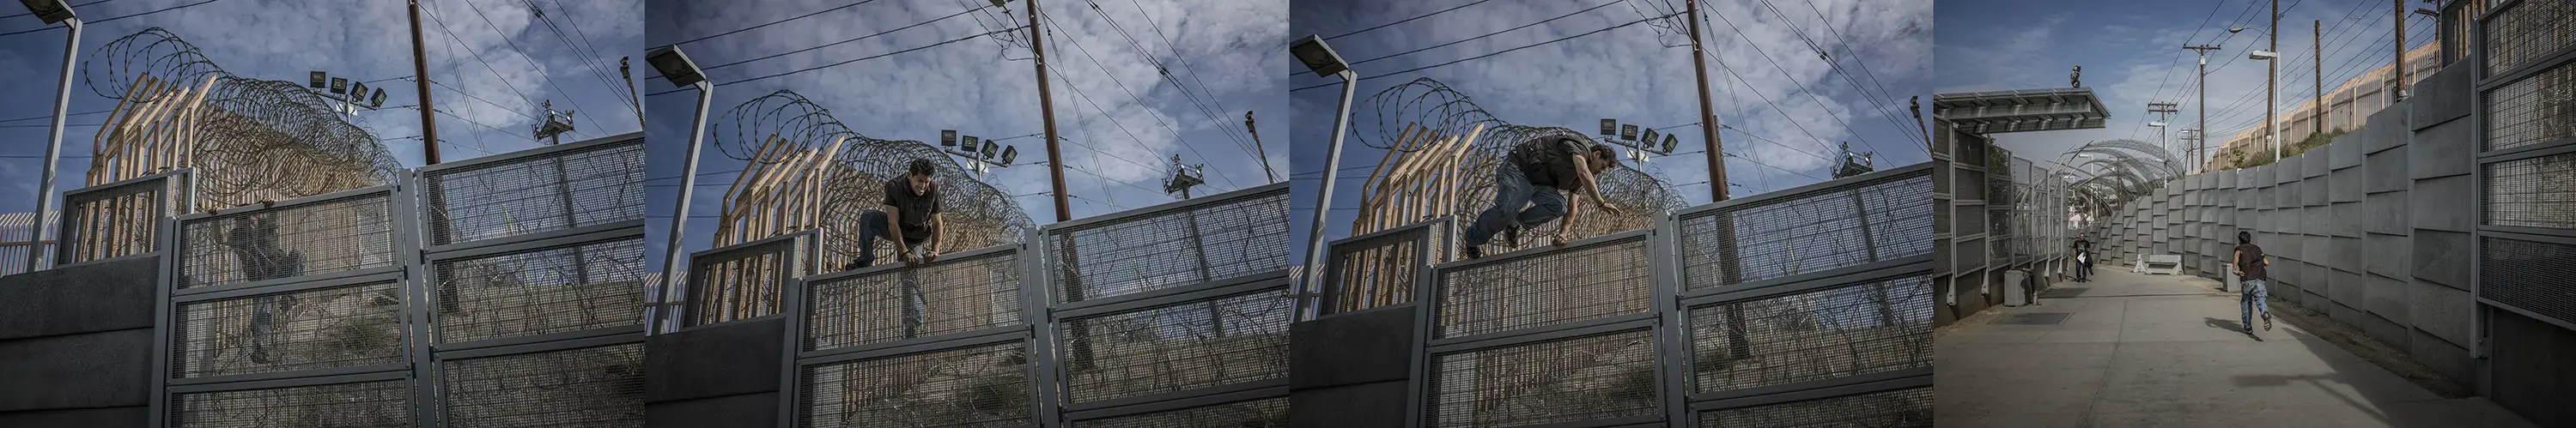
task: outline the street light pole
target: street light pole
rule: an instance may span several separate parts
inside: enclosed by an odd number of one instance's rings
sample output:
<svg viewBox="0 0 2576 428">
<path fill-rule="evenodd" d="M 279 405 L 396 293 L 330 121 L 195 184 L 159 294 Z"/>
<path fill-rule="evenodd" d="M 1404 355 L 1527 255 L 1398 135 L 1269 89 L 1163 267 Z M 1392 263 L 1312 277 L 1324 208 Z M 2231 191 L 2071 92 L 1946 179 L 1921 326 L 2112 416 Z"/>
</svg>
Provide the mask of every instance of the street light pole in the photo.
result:
<svg viewBox="0 0 2576 428">
<path fill-rule="evenodd" d="M 699 95 L 680 177 L 681 181 L 667 233 L 665 266 L 662 271 L 663 279 L 657 302 L 669 302 L 670 293 L 686 276 L 682 269 L 683 237 L 697 175 L 697 169 L 707 125 L 706 119 L 710 109 L 714 85 L 706 81 L 700 69 L 675 44 L 647 50 L 647 61 L 675 86 L 695 87 Z M 677 311 L 677 307 L 670 307 L 669 311 Z"/>
<path fill-rule="evenodd" d="M 1334 126 L 1327 152 L 1320 189 L 1309 230 L 1307 254 L 1304 263 L 1309 283 L 1303 290 L 1320 291 L 1322 286 L 1324 245 L 1324 232 L 1326 227 L 1344 139 L 1348 131 L 1351 105 L 1355 95 L 1357 76 L 1343 59 L 1327 45 L 1320 36 L 1311 35 L 1293 42 L 1290 51 L 1298 60 L 1319 76 L 1340 78 L 1342 85 L 1342 91 L 1334 119 Z M 1317 314 L 1321 313 L 1322 302 L 1317 303 Z M 1303 309 L 1298 309 L 1299 316 L 1303 316 Z"/>
<path fill-rule="evenodd" d="M 40 2 L 27 2 L 30 12 L 49 23 L 60 22 L 65 24 L 70 31 L 66 44 L 57 93 L 40 183 L 35 192 L 38 202 L 31 225 L 25 272 L 34 272 L 47 252 L 44 240 L 48 227 L 45 216 L 47 212 L 53 210 L 52 201 L 55 180 L 57 173 L 72 77 L 75 70 L 78 49 L 83 26 L 68 5 L 59 0 Z"/>
</svg>

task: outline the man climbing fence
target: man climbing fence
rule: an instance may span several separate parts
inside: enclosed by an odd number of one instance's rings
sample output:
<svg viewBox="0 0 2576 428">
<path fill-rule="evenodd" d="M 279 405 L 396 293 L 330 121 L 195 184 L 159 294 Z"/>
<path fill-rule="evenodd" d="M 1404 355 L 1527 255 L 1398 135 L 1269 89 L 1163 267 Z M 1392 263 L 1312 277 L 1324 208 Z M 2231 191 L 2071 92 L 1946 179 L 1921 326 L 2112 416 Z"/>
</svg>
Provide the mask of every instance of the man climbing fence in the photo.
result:
<svg viewBox="0 0 2576 428">
<path fill-rule="evenodd" d="M 1509 245 L 1519 245 L 1519 234 L 1527 226 L 1559 220 L 1551 236 L 1551 244 L 1560 245 L 1570 240 L 1571 226 L 1580 216 L 1579 204 L 1571 204 L 1559 191 L 1581 192 L 1605 210 L 1615 214 L 1620 212 L 1618 207 L 1601 198 L 1597 175 L 1618 164 L 1614 151 L 1607 146 L 1562 136 L 1543 136 L 1516 144 L 1496 169 L 1494 203 L 1477 216 L 1464 233 L 1461 253 L 1470 259 L 1483 256 L 1481 247 L 1500 232 Z"/>
</svg>

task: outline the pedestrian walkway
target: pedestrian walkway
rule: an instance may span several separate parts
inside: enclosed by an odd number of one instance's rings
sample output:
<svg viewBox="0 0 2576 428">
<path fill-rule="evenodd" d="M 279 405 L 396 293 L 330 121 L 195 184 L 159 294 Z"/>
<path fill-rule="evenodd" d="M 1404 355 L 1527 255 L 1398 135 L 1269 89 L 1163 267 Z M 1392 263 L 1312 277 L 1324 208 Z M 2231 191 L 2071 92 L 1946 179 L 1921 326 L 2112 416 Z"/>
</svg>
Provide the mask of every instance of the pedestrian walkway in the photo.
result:
<svg viewBox="0 0 2576 428">
<path fill-rule="evenodd" d="M 2255 320 L 2260 342 L 2239 332 L 2239 306 L 2233 292 L 2219 293 L 2216 281 L 2189 276 L 2139 275 L 2104 264 L 2093 282 L 2060 282 L 2035 306 L 1999 307 L 1936 331 L 1936 416 L 1940 426 L 2015 427 L 2246 426 L 2277 427 L 2527 427 L 2534 426 L 2482 397 L 2444 398 L 2284 321 L 2265 332 Z M 2274 300 L 2276 312 L 2288 304 Z"/>
</svg>

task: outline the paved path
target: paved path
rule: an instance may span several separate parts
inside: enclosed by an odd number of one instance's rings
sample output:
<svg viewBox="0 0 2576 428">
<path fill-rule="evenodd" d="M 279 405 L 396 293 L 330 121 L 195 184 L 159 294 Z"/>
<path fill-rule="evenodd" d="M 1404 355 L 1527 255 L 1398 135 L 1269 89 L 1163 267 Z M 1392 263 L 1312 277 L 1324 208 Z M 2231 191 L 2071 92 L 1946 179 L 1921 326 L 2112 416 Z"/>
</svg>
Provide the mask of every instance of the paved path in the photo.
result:
<svg viewBox="0 0 2576 428">
<path fill-rule="evenodd" d="M 2444 399 L 2301 329 L 2279 321 L 2271 331 L 2256 330 L 2261 342 L 2237 332 L 2239 311 L 2234 294 L 2215 291 L 2215 281 L 2193 277 L 2136 275 L 2104 266 L 2093 283 L 2061 282 L 2037 306 L 1999 307 L 1942 329 L 1936 342 L 1936 413 L 1939 426 L 2014 427 L 2244 426 L 2269 427 L 2534 427 L 2483 397 Z M 1995 324 L 2013 313 L 2068 313 L 2062 323 L 2051 325 Z"/>
</svg>

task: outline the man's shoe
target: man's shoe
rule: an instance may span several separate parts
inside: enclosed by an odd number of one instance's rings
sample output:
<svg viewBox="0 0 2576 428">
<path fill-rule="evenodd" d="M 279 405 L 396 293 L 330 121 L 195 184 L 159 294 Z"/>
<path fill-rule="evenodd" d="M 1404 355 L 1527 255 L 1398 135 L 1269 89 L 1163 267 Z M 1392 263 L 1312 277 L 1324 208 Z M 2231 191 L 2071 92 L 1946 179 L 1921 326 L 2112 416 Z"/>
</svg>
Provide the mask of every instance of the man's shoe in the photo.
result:
<svg viewBox="0 0 2576 428">
<path fill-rule="evenodd" d="M 1506 246 L 1516 246 L 1521 244 L 1520 237 L 1520 233 L 1523 227 L 1515 225 L 1505 228 L 1502 232 L 1504 238 L 1508 244 Z"/>
<path fill-rule="evenodd" d="M 1476 246 L 1465 246 L 1461 248 L 1461 254 L 1467 259 L 1477 259 L 1482 257 L 1483 253 L 1480 247 Z"/>
<path fill-rule="evenodd" d="M 2263 328 L 2265 331 L 2269 331 L 2273 329 L 2273 317 L 2267 313 L 2262 314 L 2263 324 Z"/>
</svg>

